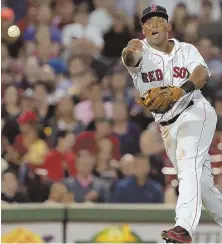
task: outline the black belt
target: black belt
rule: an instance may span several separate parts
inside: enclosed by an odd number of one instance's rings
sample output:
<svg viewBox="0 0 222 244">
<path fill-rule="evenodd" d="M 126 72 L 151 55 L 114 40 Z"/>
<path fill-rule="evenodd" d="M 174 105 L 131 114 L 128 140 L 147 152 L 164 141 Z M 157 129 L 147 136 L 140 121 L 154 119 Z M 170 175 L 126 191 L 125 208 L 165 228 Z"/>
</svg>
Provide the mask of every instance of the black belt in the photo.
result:
<svg viewBox="0 0 222 244">
<path fill-rule="evenodd" d="M 192 99 L 187 106 L 181 113 L 177 115 L 173 118 L 167 121 L 161 122 L 160 123 L 161 126 L 165 126 L 168 125 L 173 124 L 183 112 L 185 110 L 189 107 L 193 105 L 194 103 Z"/>
</svg>

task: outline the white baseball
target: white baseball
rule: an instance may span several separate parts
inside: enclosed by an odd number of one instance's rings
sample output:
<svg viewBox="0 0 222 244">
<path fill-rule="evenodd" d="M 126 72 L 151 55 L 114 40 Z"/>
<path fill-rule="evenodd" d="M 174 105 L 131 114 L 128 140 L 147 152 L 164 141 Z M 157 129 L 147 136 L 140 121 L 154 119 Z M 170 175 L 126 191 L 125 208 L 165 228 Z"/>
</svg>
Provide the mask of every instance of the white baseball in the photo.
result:
<svg viewBox="0 0 222 244">
<path fill-rule="evenodd" d="M 20 31 L 18 26 L 15 25 L 11 25 L 13 26 L 10 26 L 8 30 L 8 34 L 9 36 L 15 38 L 13 37 L 18 37 L 20 35 Z"/>
</svg>

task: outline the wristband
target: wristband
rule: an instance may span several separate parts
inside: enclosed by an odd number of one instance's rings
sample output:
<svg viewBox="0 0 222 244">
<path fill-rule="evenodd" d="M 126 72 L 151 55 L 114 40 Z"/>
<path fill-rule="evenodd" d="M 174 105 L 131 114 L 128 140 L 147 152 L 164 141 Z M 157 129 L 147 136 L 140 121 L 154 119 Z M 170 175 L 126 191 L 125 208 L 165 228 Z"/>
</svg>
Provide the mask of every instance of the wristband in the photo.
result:
<svg viewBox="0 0 222 244">
<path fill-rule="evenodd" d="M 187 80 L 181 87 L 186 93 L 193 92 L 196 88 L 194 82 L 190 80 Z"/>
</svg>

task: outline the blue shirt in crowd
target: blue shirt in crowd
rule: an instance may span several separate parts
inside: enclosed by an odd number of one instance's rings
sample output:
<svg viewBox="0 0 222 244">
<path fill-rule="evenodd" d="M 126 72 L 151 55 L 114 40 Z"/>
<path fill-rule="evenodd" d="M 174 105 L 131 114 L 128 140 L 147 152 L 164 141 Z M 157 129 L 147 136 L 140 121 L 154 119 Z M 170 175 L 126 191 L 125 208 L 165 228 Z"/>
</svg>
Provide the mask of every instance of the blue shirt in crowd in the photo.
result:
<svg viewBox="0 0 222 244">
<path fill-rule="evenodd" d="M 140 134 L 141 132 L 139 127 L 136 123 L 130 122 L 128 122 L 128 125 L 127 132 L 122 134 L 113 133 L 119 138 L 120 144 L 120 148 L 121 154 L 122 156 L 126 154 L 132 154 L 134 155 L 140 152 L 139 143 L 140 138 Z"/>
<path fill-rule="evenodd" d="M 124 179 L 123 179 L 116 183 L 116 184 L 112 198 L 111 202 L 120 203 L 163 203 L 164 201 L 164 194 L 162 186 L 157 182 L 153 180 L 149 179 L 147 179 L 146 183 L 142 186 L 138 185 L 135 177 L 128 177 Z"/>
</svg>

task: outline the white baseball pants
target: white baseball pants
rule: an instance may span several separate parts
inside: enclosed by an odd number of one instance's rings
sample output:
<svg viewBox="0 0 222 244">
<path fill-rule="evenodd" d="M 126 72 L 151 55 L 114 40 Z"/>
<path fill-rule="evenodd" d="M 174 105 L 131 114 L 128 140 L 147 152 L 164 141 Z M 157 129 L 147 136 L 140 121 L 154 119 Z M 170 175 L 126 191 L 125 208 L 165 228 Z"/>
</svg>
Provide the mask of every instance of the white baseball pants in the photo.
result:
<svg viewBox="0 0 222 244">
<path fill-rule="evenodd" d="M 195 104 L 185 110 L 173 124 L 166 126 L 160 126 L 167 154 L 178 174 L 179 186 L 179 195 L 176 208 L 176 226 L 180 226 L 186 229 L 190 234 L 192 236 L 199 222 L 201 213 L 202 201 L 204 206 L 219 225 L 222 227 L 222 195 L 214 185 L 210 162 L 210 157 L 208 153 L 210 145 L 212 141 L 215 130 L 217 120 L 217 116 L 214 109 L 206 99 L 194 103 Z"/>
</svg>

